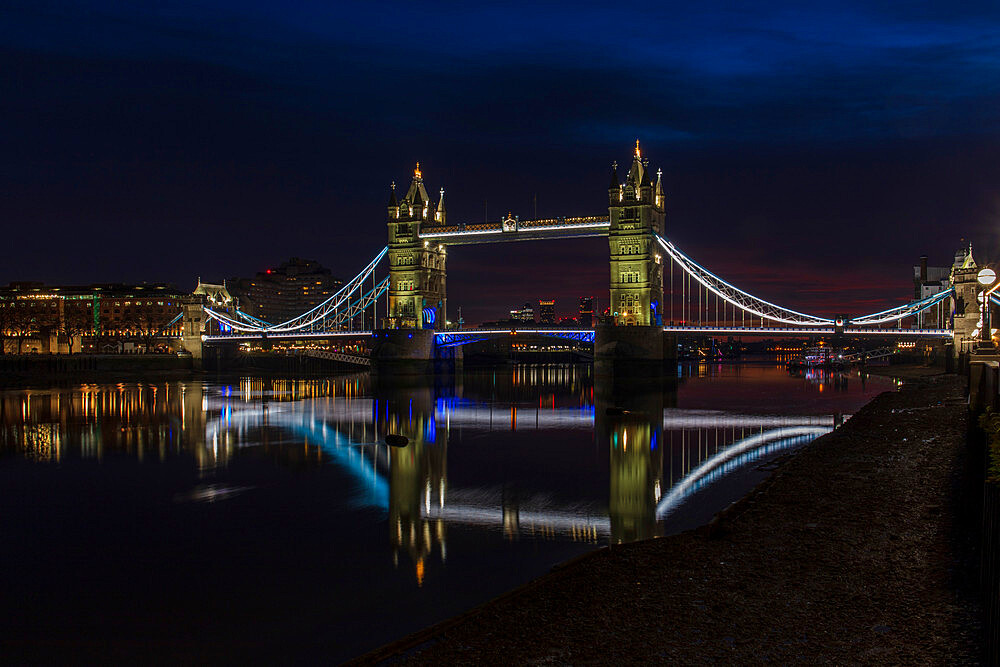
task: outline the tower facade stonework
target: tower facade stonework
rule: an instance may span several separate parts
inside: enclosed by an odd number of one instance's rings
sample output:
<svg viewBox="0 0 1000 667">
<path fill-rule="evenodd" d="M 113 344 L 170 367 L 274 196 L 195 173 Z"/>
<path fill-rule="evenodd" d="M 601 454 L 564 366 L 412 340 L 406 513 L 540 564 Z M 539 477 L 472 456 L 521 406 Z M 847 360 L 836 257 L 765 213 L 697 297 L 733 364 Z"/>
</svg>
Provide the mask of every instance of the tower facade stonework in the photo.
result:
<svg viewBox="0 0 1000 667">
<path fill-rule="evenodd" d="M 657 172 L 654 184 L 647 160 L 643 160 L 637 140 L 632 164 L 624 184 L 618 181 L 617 165 L 613 166 L 609 191 L 610 307 L 616 326 L 649 326 L 662 325 L 663 284 L 662 257 L 658 250 L 655 235 L 663 233 L 665 218 L 661 173 Z"/>
<path fill-rule="evenodd" d="M 443 188 L 437 204 L 432 203 L 425 187 L 418 162 L 411 184 L 402 199 L 397 200 L 393 184 L 388 207 L 388 254 L 390 279 L 389 292 L 389 313 L 384 326 L 390 329 L 425 329 L 444 328 L 447 319 L 446 302 L 446 251 L 443 245 L 428 242 L 420 238 L 421 229 L 446 224 L 446 214 Z"/>
<path fill-rule="evenodd" d="M 977 296 L 981 288 L 977 281 L 978 267 L 972 255 L 972 250 L 970 246 L 957 251 L 951 272 L 951 282 L 954 292 L 952 299 L 952 311 L 954 320 L 954 339 L 956 352 L 970 351 L 977 337 L 973 335 L 978 329 L 981 318 L 981 309 Z"/>
</svg>

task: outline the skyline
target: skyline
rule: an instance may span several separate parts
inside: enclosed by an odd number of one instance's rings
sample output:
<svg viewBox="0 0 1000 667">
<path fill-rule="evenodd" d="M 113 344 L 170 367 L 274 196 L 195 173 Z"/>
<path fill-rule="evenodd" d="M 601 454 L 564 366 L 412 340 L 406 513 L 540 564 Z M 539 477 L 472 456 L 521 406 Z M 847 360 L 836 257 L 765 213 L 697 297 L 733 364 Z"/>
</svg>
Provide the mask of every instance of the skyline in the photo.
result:
<svg viewBox="0 0 1000 667">
<path fill-rule="evenodd" d="M 612 161 L 625 162 L 636 137 L 667 184 L 667 235 L 703 264 L 745 289 L 819 315 L 901 304 L 911 294 L 910 269 L 922 253 L 942 267 L 967 238 L 981 262 L 1000 255 L 994 228 L 1000 215 L 997 118 L 1000 10 L 987 3 L 952 6 L 939 3 L 903 12 L 886 5 L 839 3 L 819 9 L 771 2 L 749 11 L 677 7 L 622 13 L 600 5 L 581 5 L 571 14 L 548 2 L 520 12 L 489 5 L 388 3 L 332 10 L 317 2 L 279 9 L 264 3 L 169 3 L 153 8 L 100 3 L 16 3 L 0 12 L 1 56 L 13 74 L 0 83 L 0 119 L 6 127 L 0 199 L 11 248 L 0 279 L 57 282 L 167 281 L 191 289 L 196 281 L 251 275 L 290 256 L 309 256 L 347 278 L 385 243 L 385 203 L 391 181 L 404 186 L 417 159 L 432 192 L 444 186 L 451 220 L 479 221 L 487 200 L 491 221 L 507 213 L 544 216 L 605 214 L 607 172 Z M 449 303 L 471 321 L 491 319 L 531 293 L 566 303 L 581 295 L 607 293 L 607 243 L 602 238 L 460 249 L 449 257 Z"/>
</svg>

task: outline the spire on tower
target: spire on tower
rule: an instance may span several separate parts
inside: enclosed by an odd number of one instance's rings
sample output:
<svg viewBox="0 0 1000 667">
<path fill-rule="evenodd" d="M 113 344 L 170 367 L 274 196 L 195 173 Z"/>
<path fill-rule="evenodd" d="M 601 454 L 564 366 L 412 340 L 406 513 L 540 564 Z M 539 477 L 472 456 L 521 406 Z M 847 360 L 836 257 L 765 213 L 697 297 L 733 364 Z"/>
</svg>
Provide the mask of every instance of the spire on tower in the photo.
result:
<svg viewBox="0 0 1000 667">
<path fill-rule="evenodd" d="M 976 268 L 977 265 L 973 257 L 973 249 L 971 240 L 968 245 L 968 251 L 966 256 L 963 262 L 962 268 Z"/>
<path fill-rule="evenodd" d="M 391 192 L 390 193 L 390 197 L 388 205 L 390 207 L 396 207 L 398 204 L 396 197 L 395 191 L 396 185 L 394 181 L 390 185 Z"/>
<path fill-rule="evenodd" d="M 445 196 L 445 191 L 442 186 L 440 189 L 440 198 L 438 203 L 436 212 L 435 217 L 435 221 L 443 224 L 445 221 L 446 212 L 444 194 Z"/>
<path fill-rule="evenodd" d="M 641 186 L 647 184 L 648 177 L 645 173 L 645 169 L 643 163 L 638 139 L 637 138 L 635 152 L 632 164 L 625 182 L 630 184 L 637 189 Z"/>
<path fill-rule="evenodd" d="M 417 208 L 421 209 L 431 200 L 424 185 L 420 163 L 416 161 L 416 166 L 413 173 L 413 177 L 410 185 L 406 193 L 402 198 L 402 201 Z"/>
<path fill-rule="evenodd" d="M 620 183 L 618 179 L 617 170 L 618 166 L 615 160 L 612 165 L 611 172 L 611 178 L 609 186 L 609 189 L 616 189 L 619 187 Z"/>
</svg>

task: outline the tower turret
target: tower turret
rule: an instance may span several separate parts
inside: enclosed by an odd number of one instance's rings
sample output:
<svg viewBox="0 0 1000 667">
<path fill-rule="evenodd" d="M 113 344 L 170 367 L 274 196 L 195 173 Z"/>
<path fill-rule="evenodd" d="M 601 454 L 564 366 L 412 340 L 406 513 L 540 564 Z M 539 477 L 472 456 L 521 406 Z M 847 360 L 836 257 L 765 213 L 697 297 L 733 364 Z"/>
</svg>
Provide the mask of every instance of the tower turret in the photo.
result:
<svg viewBox="0 0 1000 667">
<path fill-rule="evenodd" d="M 389 214 L 389 218 L 394 217 L 398 212 L 398 202 L 396 196 L 395 190 L 396 186 L 394 180 L 390 186 L 390 196 L 388 204 Z"/>
<path fill-rule="evenodd" d="M 435 223 L 442 225 L 446 224 L 445 192 L 443 186 L 440 190 L 440 196 L 435 215 Z"/>
</svg>

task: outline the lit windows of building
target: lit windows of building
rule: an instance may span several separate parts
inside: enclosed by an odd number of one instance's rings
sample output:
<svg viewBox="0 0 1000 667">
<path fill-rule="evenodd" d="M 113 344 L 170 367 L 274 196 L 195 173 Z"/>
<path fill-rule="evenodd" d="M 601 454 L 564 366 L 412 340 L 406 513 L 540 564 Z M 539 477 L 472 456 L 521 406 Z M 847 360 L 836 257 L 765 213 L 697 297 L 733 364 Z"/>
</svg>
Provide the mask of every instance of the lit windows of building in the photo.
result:
<svg viewBox="0 0 1000 667">
<path fill-rule="evenodd" d="M 535 323 L 535 315 L 533 307 L 530 303 L 525 303 L 522 308 L 510 310 L 510 319 L 519 322 L 528 322 Z"/>
<path fill-rule="evenodd" d="M 293 257 L 276 268 L 258 272 L 254 279 L 236 278 L 229 281 L 228 286 L 233 295 L 238 297 L 243 311 L 268 322 L 277 323 L 291 319 L 328 299 L 343 285 L 342 281 L 332 276 L 331 271 L 315 261 Z"/>
<path fill-rule="evenodd" d="M 539 322 L 543 324 L 547 324 L 551 325 L 556 323 L 555 304 L 555 300 L 539 300 Z"/>
<path fill-rule="evenodd" d="M 180 313 L 179 300 L 189 296 L 167 284 L 99 284 L 84 286 L 47 286 L 42 283 L 16 282 L 0 289 L 0 328 L 3 350 L 8 353 L 62 353 L 103 351 L 101 341 L 115 341 L 108 344 L 119 352 L 127 340 L 149 352 L 156 338 L 180 334 L 180 322 L 170 324 Z M 169 301 L 158 301 L 165 296 Z"/>
<path fill-rule="evenodd" d="M 579 321 L 581 326 L 589 328 L 593 326 L 594 306 L 594 297 L 590 296 L 584 296 L 579 298 Z"/>
</svg>

